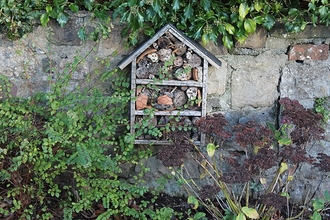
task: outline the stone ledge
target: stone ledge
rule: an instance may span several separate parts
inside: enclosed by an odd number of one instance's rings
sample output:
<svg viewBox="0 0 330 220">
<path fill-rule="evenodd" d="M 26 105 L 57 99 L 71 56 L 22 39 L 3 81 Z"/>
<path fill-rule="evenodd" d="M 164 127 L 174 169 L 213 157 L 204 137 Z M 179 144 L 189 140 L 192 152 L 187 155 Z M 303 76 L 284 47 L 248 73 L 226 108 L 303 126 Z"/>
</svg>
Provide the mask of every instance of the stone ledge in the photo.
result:
<svg viewBox="0 0 330 220">
<path fill-rule="evenodd" d="M 298 39 L 317 38 L 329 38 L 330 36 L 330 26 L 327 27 L 323 25 L 319 25 L 315 27 L 311 25 L 307 25 L 305 29 L 302 31 L 298 33 L 289 33 L 285 30 L 284 26 L 280 26 L 278 25 L 270 30 L 270 36 L 273 37 L 279 38 L 294 39 Z"/>
</svg>

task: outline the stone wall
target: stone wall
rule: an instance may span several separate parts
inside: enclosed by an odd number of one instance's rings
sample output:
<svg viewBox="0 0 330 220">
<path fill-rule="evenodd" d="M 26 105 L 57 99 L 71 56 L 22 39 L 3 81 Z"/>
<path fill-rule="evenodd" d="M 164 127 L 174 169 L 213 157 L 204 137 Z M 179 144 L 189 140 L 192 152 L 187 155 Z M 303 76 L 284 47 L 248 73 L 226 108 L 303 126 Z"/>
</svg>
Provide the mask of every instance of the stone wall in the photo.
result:
<svg viewBox="0 0 330 220">
<path fill-rule="evenodd" d="M 330 28 L 321 26 L 315 27 L 307 26 L 306 30 L 298 34 L 287 34 L 282 27 L 277 27 L 269 32 L 261 28 L 243 44 L 237 43 L 230 53 L 219 41 L 218 44 L 210 43 L 204 46 L 222 61 L 223 65 L 220 69 L 209 67 L 207 109 L 208 113 L 219 112 L 224 113 L 232 125 L 252 119 L 262 123 L 268 122 L 276 123 L 278 114 L 278 110 L 275 104 L 279 98 L 286 97 L 297 100 L 307 108 L 312 108 L 315 98 L 322 97 L 330 97 L 330 60 L 328 56 L 330 36 Z M 18 41 L 10 41 L 0 34 L 0 74 L 7 76 L 13 85 L 12 95 L 26 97 L 38 91 L 48 92 L 50 88 L 50 82 L 56 71 L 64 68 L 66 64 L 72 62 L 77 54 L 84 55 L 88 54 L 86 62 L 77 69 L 71 82 L 71 89 L 84 82 L 87 73 L 97 68 L 109 69 L 116 67 L 117 63 L 135 48 L 126 48 L 124 39 L 120 35 L 123 25 L 115 22 L 110 38 L 104 39 L 97 43 L 91 41 L 81 42 L 76 33 L 78 29 L 84 25 L 87 30 L 91 30 L 95 27 L 88 21 L 89 15 L 83 12 L 72 19 L 64 28 L 60 28 L 54 21 L 47 27 L 36 26 L 34 32 Z M 293 197 L 298 201 L 302 201 L 309 189 L 316 189 L 321 176 L 317 174 L 315 169 L 307 165 L 299 168 L 297 180 L 293 185 L 294 193 Z M 149 186 L 157 185 L 155 179 L 165 174 L 170 174 L 169 170 L 162 165 L 154 156 L 144 163 L 152 169 L 147 175 Z M 330 127 L 328 121 L 325 140 L 314 145 L 310 153 L 313 157 L 319 152 L 330 154 Z M 171 194 L 179 194 L 183 191 L 177 187 L 174 180 L 168 180 L 164 190 Z M 199 176 L 199 169 L 187 158 L 185 166 L 197 180 Z M 320 186 L 321 190 L 330 188 L 330 181 L 326 181 Z M 109 66 L 100 66 L 102 60 L 110 64 Z M 139 167 L 132 168 L 139 172 Z M 106 90 L 106 85 L 94 85 L 103 86 Z M 54 68 L 54 72 L 49 70 Z"/>
</svg>

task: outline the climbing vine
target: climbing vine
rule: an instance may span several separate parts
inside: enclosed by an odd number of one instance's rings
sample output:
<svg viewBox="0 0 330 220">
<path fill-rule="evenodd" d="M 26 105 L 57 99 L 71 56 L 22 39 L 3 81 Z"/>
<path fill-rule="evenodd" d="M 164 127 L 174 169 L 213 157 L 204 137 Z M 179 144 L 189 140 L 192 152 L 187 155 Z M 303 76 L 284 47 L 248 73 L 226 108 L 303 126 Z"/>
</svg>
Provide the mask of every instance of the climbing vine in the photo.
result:
<svg viewBox="0 0 330 220">
<path fill-rule="evenodd" d="M 142 33 L 149 36 L 153 35 L 158 28 L 169 22 L 173 23 L 190 37 L 196 40 L 200 39 L 205 43 L 210 41 L 217 42 L 220 37 L 224 45 L 229 48 L 233 47 L 235 41 L 244 42 L 248 36 L 256 31 L 258 26 L 265 27 L 268 31 L 277 23 L 283 24 L 288 32 L 298 32 L 305 29 L 308 24 L 315 25 L 320 24 L 329 25 L 330 21 L 329 4 L 328 0 L 312 0 L 308 1 L 294 0 L 242 0 L 236 1 L 230 0 L 222 1 L 200 0 L 202 1 L 193 0 L 189 1 L 177 0 L 132 0 L 126 1 L 116 0 L 112 1 L 94 0 L 20 0 L 16 1 L 12 0 L 0 0 L 0 24 L 2 31 L 12 38 L 16 38 L 20 37 L 25 33 L 31 31 L 35 20 L 40 20 L 42 25 L 47 25 L 51 19 L 55 19 L 63 27 L 70 18 L 70 14 L 76 13 L 80 10 L 87 10 L 91 12 L 94 18 L 98 19 L 102 31 L 100 33 L 107 35 L 110 31 L 109 27 L 111 18 L 118 18 L 127 25 L 123 32 L 123 36 L 128 36 L 128 40 L 130 44 L 136 44 L 138 41 L 138 36 Z M 84 30 L 80 29 L 80 38 L 84 38 Z"/>
</svg>

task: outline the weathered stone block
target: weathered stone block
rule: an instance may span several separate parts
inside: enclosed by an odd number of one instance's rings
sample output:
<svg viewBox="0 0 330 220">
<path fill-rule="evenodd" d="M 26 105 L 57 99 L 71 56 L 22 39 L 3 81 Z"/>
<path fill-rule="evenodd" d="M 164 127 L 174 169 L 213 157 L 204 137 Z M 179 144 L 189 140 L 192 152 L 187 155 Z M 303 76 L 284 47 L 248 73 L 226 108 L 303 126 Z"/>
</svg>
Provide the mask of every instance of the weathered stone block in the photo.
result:
<svg viewBox="0 0 330 220">
<path fill-rule="evenodd" d="M 252 34 L 248 37 L 244 43 L 239 43 L 238 41 L 235 45 L 236 48 L 248 48 L 253 49 L 264 48 L 266 44 L 267 36 L 268 31 L 264 28 L 258 28 L 255 33 Z"/>
<path fill-rule="evenodd" d="M 330 36 L 330 27 L 322 26 L 324 25 L 319 25 L 315 27 L 312 25 L 307 25 L 303 31 L 296 33 L 289 33 L 286 31 L 284 26 L 280 26 L 273 28 L 270 32 L 270 36 L 279 38 L 298 39 L 318 38 L 329 38 Z"/>
<path fill-rule="evenodd" d="M 315 61 L 307 64 L 303 64 L 291 63 L 283 68 L 280 87 L 280 91 L 281 97 L 287 97 L 294 100 L 297 100 L 306 107 L 312 108 L 314 98 L 321 97 L 330 96 L 330 74 L 329 70 L 330 60 L 328 59 L 327 61 L 319 62 Z"/>
<path fill-rule="evenodd" d="M 288 54 L 289 61 L 290 60 L 298 60 L 302 61 L 307 60 L 324 60 L 328 59 L 329 45 L 325 44 L 316 45 L 310 44 L 302 44 L 298 45 L 294 45 L 293 48 L 292 46 Z"/>
<path fill-rule="evenodd" d="M 219 37 L 218 40 L 219 41 L 215 43 L 213 42 L 208 42 L 207 44 L 203 44 L 203 48 L 204 47 L 210 52 L 215 55 L 224 55 L 228 54 L 228 49 L 224 46 L 222 42 L 221 37 Z"/>
<path fill-rule="evenodd" d="M 232 84 L 231 88 L 232 106 L 233 109 L 248 107 L 265 107 L 273 105 L 278 96 L 277 88 L 279 80 L 281 66 L 285 64 L 286 57 L 284 54 L 278 55 L 274 54 L 269 51 L 267 51 L 254 58 L 249 56 L 234 56 L 236 57 L 230 61 L 234 63 L 228 63 L 234 70 L 232 74 Z"/>
<path fill-rule="evenodd" d="M 217 69 L 212 67 L 210 67 L 208 72 L 207 89 L 207 93 L 210 94 L 214 94 L 221 95 L 225 92 L 227 76 L 227 62 L 221 59 L 220 59 L 222 63 L 222 66 Z"/>
<path fill-rule="evenodd" d="M 266 43 L 266 48 L 269 49 L 281 52 L 282 53 L 286 53 L 288 49 L 288 47 L 292 44 L 292 40 L 288 39 L 272 37 L 268 37 Z"/>
</svg>

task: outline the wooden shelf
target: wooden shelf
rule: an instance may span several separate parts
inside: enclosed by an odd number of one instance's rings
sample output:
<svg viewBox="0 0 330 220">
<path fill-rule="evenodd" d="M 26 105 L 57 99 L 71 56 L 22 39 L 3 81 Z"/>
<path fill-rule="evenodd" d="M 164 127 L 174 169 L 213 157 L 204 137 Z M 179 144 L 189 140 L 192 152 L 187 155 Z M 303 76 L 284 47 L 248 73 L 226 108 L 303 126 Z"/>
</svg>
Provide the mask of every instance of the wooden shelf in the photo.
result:
<svg viewBox="0 0 330 220">
<path fill-rule="evenodd" d="M 165 115 L 165 116 L 169 115 L 180 116 L 193 116 L 200 117 L 202 116 L 202 112 L 200 111 L 193 111 L 187 110 L 181 111 L 175 110 L 173 111 L 155 111 L 153 114 L 156 116 L 160 116 Z M 138 115 L 149 115 L 144 113 L 144 110 L 137 110 L 133 112 L 135 113 L 133 114 Z"/>
<path fill-rule="evenodd" d="M 135 144 L 147 144 L 162 145 L 171 145 L 171 142 L 170 141 L 166 141 L 152 140 L 135 140 Z M 194 143 L 195 145 L 199 145 L 202 143 L 199 141 L 195 141 Z"/>
<path fill-rule="evenodd" d="M 169 85 L 176 86 L 181 86 L 198 87 L 203 87 L 203 83 L 202 82 L 198 82 L 193 80 L 182 81 L 174 80 L 165 80 L 157 82 L 157 80 L 147 79 L 136 79 L 136 85 L 145 85 L 149 84 L 158 85 L 162 85 L 171 86 Z"/>
</svg>

